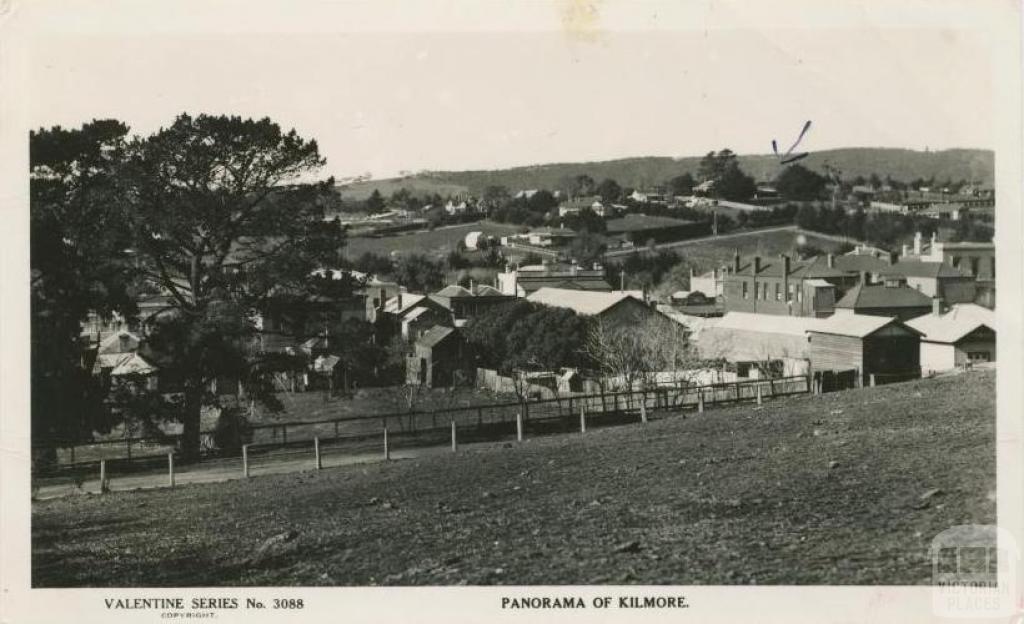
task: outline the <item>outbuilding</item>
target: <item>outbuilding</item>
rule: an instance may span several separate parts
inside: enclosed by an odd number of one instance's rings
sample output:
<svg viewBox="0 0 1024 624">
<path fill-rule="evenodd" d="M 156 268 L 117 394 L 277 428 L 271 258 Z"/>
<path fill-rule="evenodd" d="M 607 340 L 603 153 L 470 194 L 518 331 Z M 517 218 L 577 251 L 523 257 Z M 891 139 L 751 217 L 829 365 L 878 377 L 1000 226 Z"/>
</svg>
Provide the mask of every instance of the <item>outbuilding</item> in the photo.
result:
<svg viewBox="0 0 1024 624">
<path fill-rule="evenodd" d="M 836 314 L 828 318 L 819 320 L 813 327 L 808 329 L 810 364 L 816 379 L 821 380 L 825 389 L 837 389 L 872 383 L 882 384 L 918 378 L 921 374 L 920 353 L 921 332 L 894 317 L 853 314 Z"/>
</svg>

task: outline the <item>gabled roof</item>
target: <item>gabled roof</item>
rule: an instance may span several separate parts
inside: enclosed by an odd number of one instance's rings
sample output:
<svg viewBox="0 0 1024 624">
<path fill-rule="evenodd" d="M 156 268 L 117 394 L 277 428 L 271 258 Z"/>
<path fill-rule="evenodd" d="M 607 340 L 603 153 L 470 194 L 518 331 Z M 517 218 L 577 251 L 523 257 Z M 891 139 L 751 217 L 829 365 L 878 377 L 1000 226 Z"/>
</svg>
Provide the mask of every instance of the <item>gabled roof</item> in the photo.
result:
<svg viewBox="0 0 1024 624">
<path fill-rule="evenodd" d="M 967 274 L 952 266 L 942 262 L 929 262 L 918 260 L 901 259 L 900 261 L 890 267 L 883 275 L 889 274 L 910 277 L 925 277 L 929 278 L 948 277 L 968 277 Z"/>
<path fill-rule="evenodd" d="M 789 316 L 729 311 L 714 326 L 724 329 L 737 329 L 754 331 L 764 333 L 775 333 L 802 336 L 808 331 L 816 327 L 823 320 L 815 317 Z"/>
<path fill-rule="evenodd" d="M 882 272 L 891 269 L 892 265 L 888 262 L 880 258 L 867 254 L 848 254 L 834 257 L 835 267 L 841 270 L 855 272 Z"/>
<path fill-rule="evenodd" d="M 821 333 L 864 338 L 891 324 L 895 324 L 905 328 L 914 333 L 920 334 L 921 332 L 900 322 L 896 317 L 853 314 L 833 314 L 832 316 L 822 319 L 818 319 L 819 323 L 808 331 L 815 333 Z"/>
<path fill-rule="evenodd" d="M 942 315 L 929 314 L 907 321 L 907 325 L 924 334 L 924 339 L 930 342 L 955 343 L 980 328 L 984 327 L 994 331 L 994 324 L 990 324 L 976 317 L 972 318 L 969 314 L 965 315 L 958 315 L 952 310 Z"/>
<path fill-rule="evenodd" d="M 877 308 L 900 308 L 931 307 L 931 299 L 917 290 L 904 285 L 892 287 L 881 284 L 865 285 L 867 284 L 859 283 L 853 287 L 835 304 L 835 308 L 850 308 L 854 309 Z"/>
<path fill-rule="evenodd" d="M 483 284 L 475 286 L 474 293 L 475 296 L 506 296 L 499 290 L 491 286 Z"/>
<path fill-rule="evenodd" d="M 99 354 L 105 354 L 126 353 L 133 352 L 137 350 L 141 341 L 138 335 L 128 331 L 123 330 L 115 332 L 102 341 L 99 346 L 97 352 Z M 126 337 L 127 341 L 126 348 L 122 348 L 121 343 L 122 336 Z"/>
<path fill-rule="evenodd" d="M 434 293 L 435 296 L 448 297 L 472 297 L 474 294 L 467 289 L 459 285 L 449 285 Z"/>
<path fill-rule="evenodd" d="M 333 370 L 340 360 L 340 357 L 333 355 L 321 355 L 314 360 L 313 367 L 316 372 L 328 372 Z"/>
<path fill-rule="evenodd" d="M 118 363 L 110 372 L 110 376 L 147 375 L 156 372 L 158 369 L 144 358 L 137 353 L 133 353 Z"/>
<path fill-rule="evenodd" d="M 401 315 L 408 311 L 424 300 L 426 296 L 421 294 L 403 293 L 401 296 L 401 306 L 398 306 L 399 296 L 392 297 L 385 303 L 384 311 L 388 313 Z"/>
<path fill-rule="evenodd" d="M 439 326 L 435 326 L 422 335 L 417 341 L 417 345 L 428 347 L 433 347 L 455 334 L 456 330 L 451 327 Z"/>
<path fill-rule="evenodd" d="M 528 300 L 548 306 L 570 309 L 581 315 L 589 316 L 598 315 L 625 300 L 630 299 L 644 306 L 641 301 L 627 293 L 617 292 L 604 292 L 558 288 L 543 287 L 528 296 Z"/>
<path fill-rule="evenodd" d="M 817 278 L 842 277 L 849 277 L 853 272 L 838 267 L 830 268 L 827 263 L 827 257 L 819 256 L 804 260 L 791 259 L 789 277 L 796 280 Z M 784 271 L 784 261 L 781 257 L 762 256 L 760 268 L 755 274 L 760 277 L 783 277 Z M 745 275 L 750 276 L 755 275 L 753 257 L 741 259 L 739 270 L 733 274 L 741 276 Z"/>
</svg>

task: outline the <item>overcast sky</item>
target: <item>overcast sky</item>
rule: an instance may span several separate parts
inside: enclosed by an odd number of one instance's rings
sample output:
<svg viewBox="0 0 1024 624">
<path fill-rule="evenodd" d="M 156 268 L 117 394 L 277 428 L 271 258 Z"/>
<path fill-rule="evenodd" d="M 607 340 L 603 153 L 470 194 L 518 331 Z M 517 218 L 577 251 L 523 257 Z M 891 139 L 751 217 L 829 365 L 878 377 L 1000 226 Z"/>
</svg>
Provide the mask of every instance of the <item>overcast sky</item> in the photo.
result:
<svg viewBox="0 0 1024 624">
<path fill-rule="evenodd" d="M 616 29 L 620 21 L 573 1 L 505 29 L 493 27 L 477 33 L 463 23 L 453 32 L 438 26 L 387 33 L 350 28 L 341 20 L 303 32 L 273 32 L 273 19 L 218 35 L 213 27 L 180 31 L 130 23 L 101 33 L 85 24 L 34 37 L 31 47 L 31 125 L 76 125 L 93 118 L 114 117 L 127 122 L 136 132 L 150 133 L 182 111 L 265 116 L 318 141 L 328 163 L 325 173 L 343 177 L 369 172 L 382 178 L 404 170 L 494 168 L 533 163 L 596 160 L 645 155 L 686 156 L 726 147 L 742 153 L 769 153 L 772 138 L 789 144 L 807 119 L 814 123 L 802 147 L 812 150 L 849 146 L 879 146 L 916 148 L 992 147 L 990 60 L 985 40 L 967 31 L 931 28 L 756 29 L 720 20 L 711 28 Z"/>
</svg>

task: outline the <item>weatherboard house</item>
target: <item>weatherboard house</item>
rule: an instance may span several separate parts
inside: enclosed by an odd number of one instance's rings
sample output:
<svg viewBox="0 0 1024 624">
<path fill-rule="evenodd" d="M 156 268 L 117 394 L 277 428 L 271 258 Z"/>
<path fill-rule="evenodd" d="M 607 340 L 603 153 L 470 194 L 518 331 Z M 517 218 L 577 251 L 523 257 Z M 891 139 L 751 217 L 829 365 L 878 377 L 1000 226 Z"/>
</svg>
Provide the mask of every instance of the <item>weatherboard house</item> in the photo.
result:
<svg viewBox="0 0 1024 624">
<path fill-rule="evenodd" d="M 995 315 L 992 311 L 974 304 L 958 304 L 943 313 L 940 300 L 935 299 L 933 313 L 910 320 L 907 325 L 922 333 L 920 353 L 922 372 L 927 374 L 996 361 Z"/>
</svg>

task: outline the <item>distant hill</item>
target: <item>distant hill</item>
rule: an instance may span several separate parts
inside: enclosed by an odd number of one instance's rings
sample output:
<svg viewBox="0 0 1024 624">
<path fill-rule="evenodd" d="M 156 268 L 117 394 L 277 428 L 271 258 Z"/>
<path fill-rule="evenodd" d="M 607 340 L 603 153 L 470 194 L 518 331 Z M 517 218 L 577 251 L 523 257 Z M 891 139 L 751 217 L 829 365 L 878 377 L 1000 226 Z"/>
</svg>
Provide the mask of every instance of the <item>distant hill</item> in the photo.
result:
<svg viewBox="0 0 1024 624">
<path fill-rule="evenodd" d="M 412 192 L 450 194 L 465 192 L 477 194 L 489 185 L 502 185 L 513 191 L 534 188 L 558 189 L 570 177 L 586 173 L 597 181 L 610 177 L 623 186 L 639 188 L 662 183 L 674 176 L 686 173 L 696 174 L 701 156 L 679 158 L 663 157 L 638 157 L 596 162 L 564 163 L 535 165 L 496 170 L 426 172 L 406 177 L 355 183 L 341 188 L 343 195 L 358 199 L 366 197 L 377 187 L 385 195 L 399 188 L 406 187 Z M 803 165 L 820 172 L 826 163 L 838 169 L 846 179 L 876 173 L 883 178 L 887 175 L 908 182 L 918 178 L 965 179 L 991 186 L 994 180 L 994 154 L 991 150 L 955 149 L 928 152 L 893 148 L 843 148 L 813 153 L 801 161 Z M 773 179 L 782 168 L 774 155 L 740 155 L 741 168 L 760 182 Z"/>
</svg>

